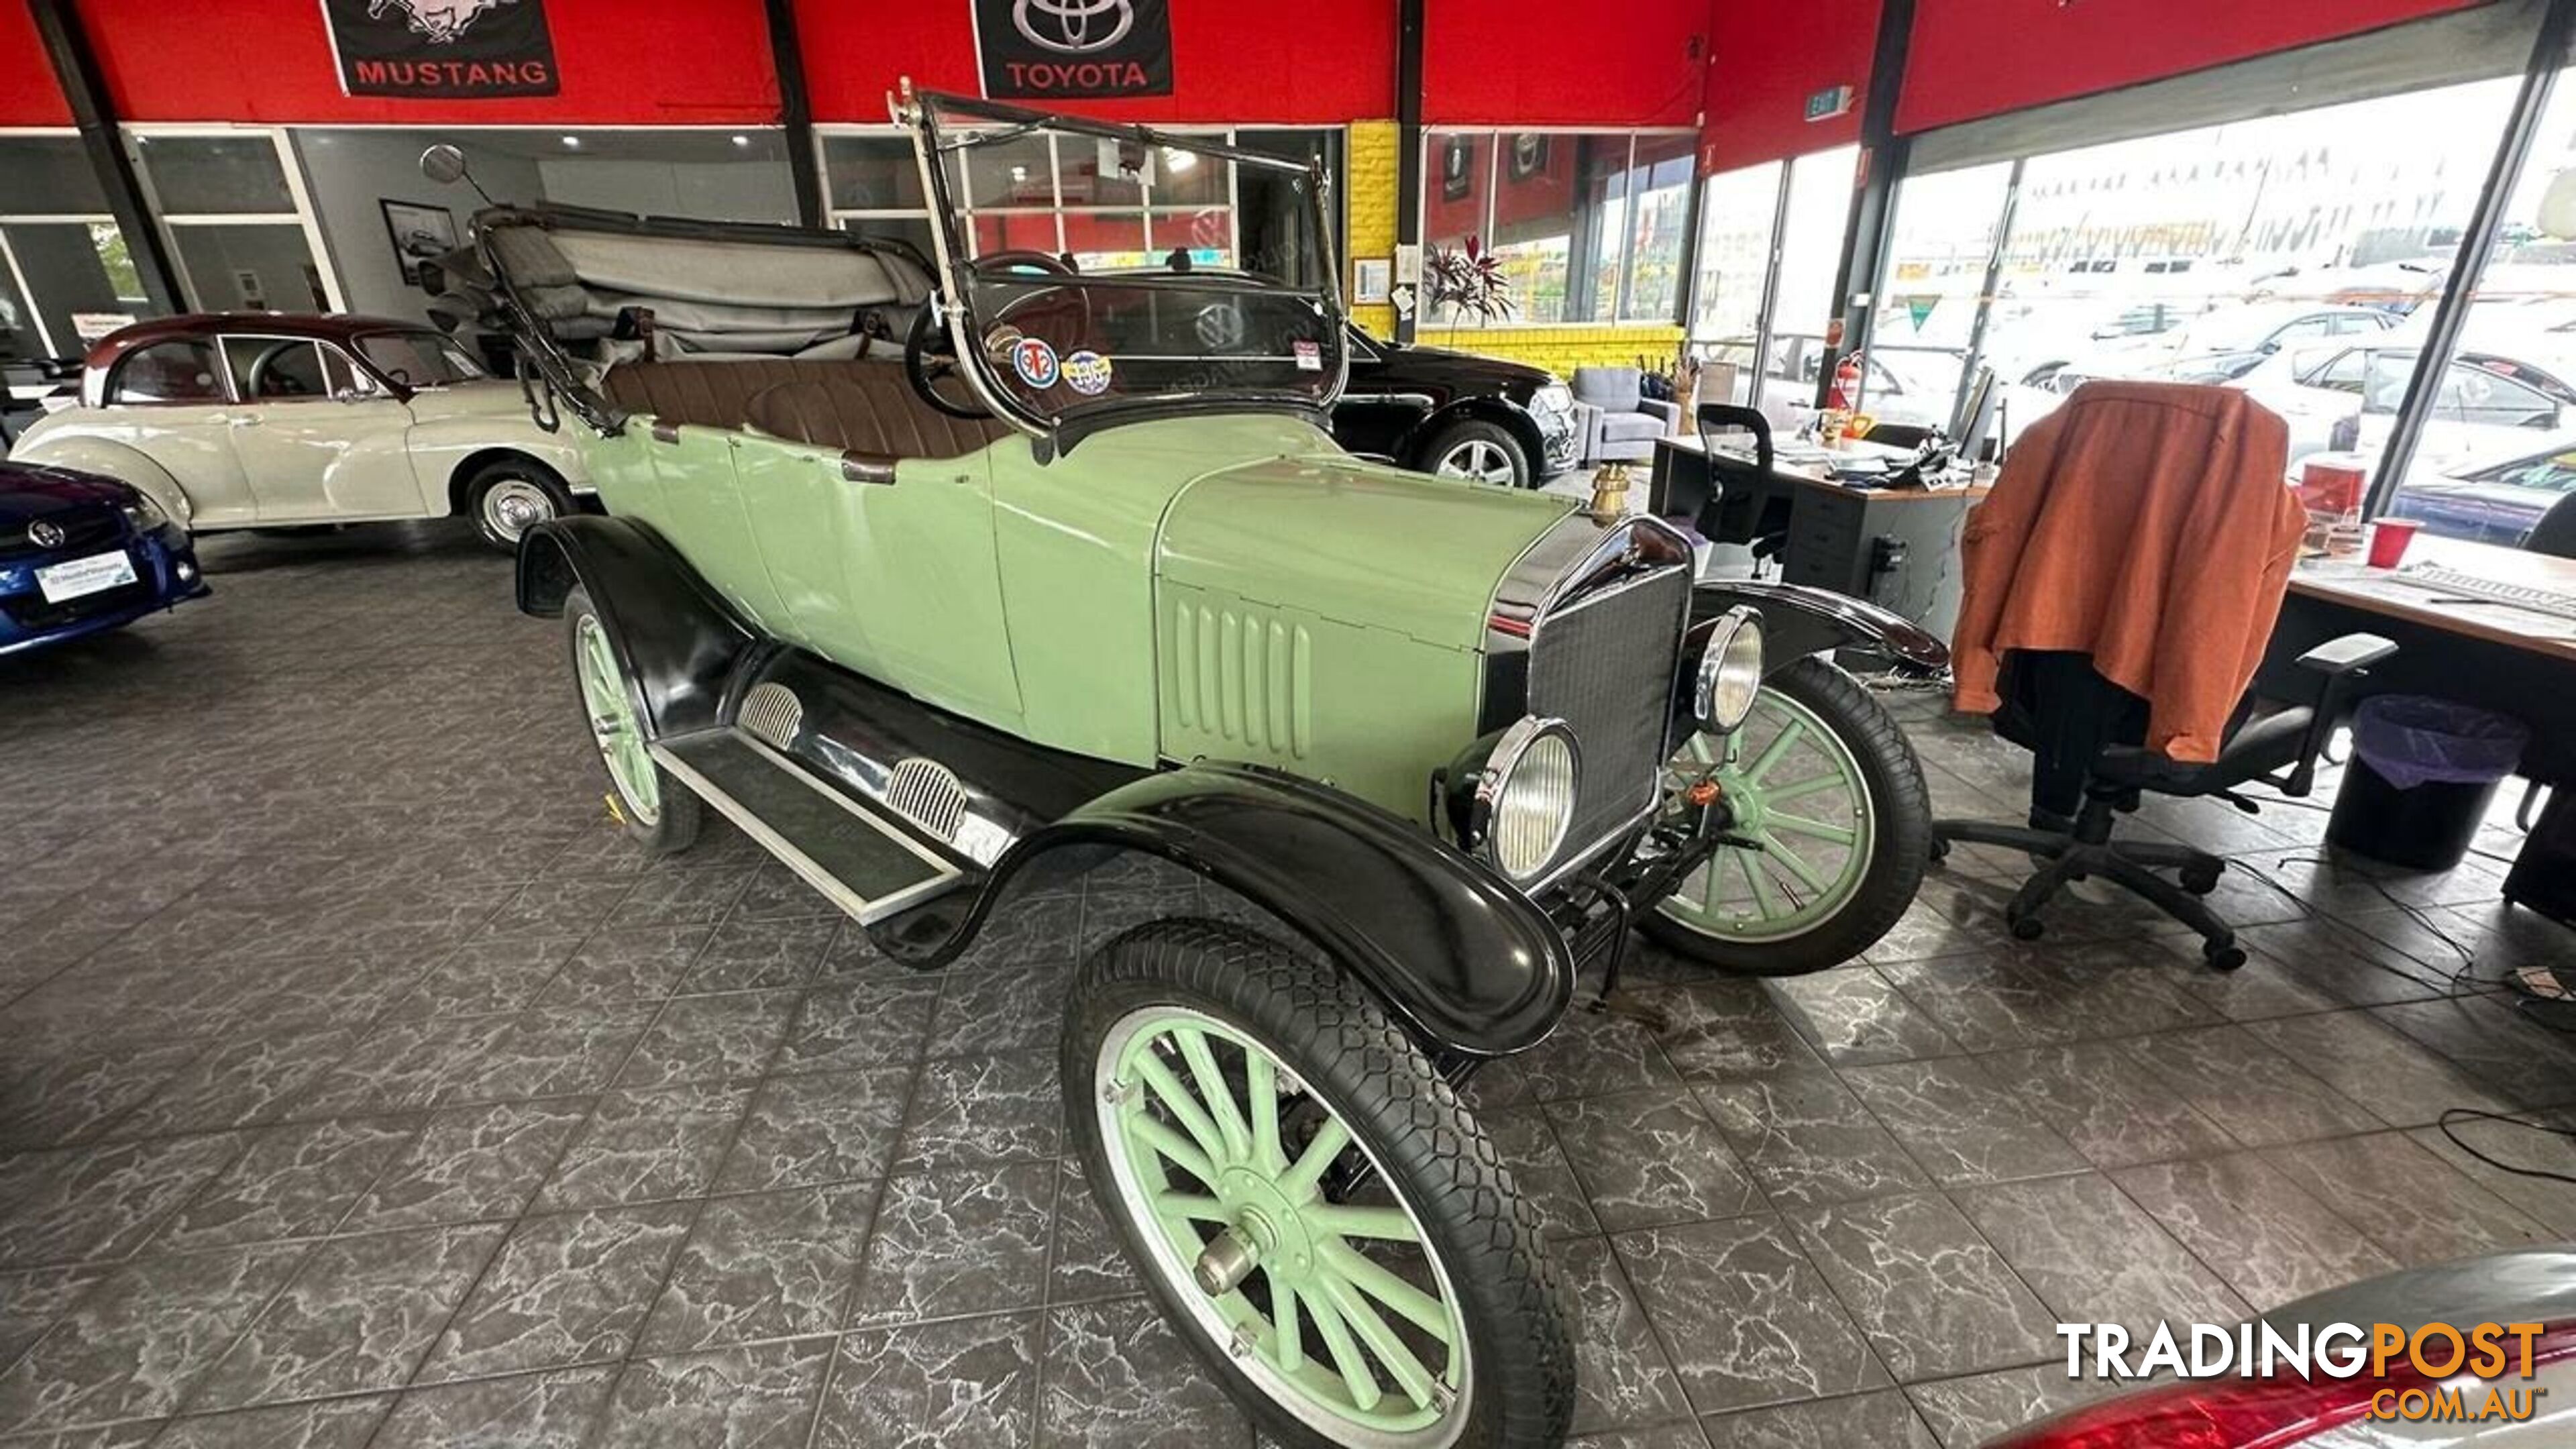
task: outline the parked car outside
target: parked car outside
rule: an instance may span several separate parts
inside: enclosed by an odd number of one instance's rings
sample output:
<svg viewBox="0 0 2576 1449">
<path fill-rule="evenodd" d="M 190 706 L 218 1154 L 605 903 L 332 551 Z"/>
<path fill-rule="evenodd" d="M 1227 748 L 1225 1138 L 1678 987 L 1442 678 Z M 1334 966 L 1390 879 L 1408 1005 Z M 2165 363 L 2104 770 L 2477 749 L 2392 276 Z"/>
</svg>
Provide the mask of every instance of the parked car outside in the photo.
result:
<svg viewBox="0 0 2576 1449">
<path fill-rule="evenodd" d="M 71 470 L 0 462 L 0 655 L 15 654 L 124 626 L 150 613 L 208 594 L 188 537 L 148 495 L 118 480 Z"/>
<path fill-rule="evenodd" d="M 2233 383 L 2289 422 L 2292 460 L 2330 449 L 2370 449 L 2385 438 L 2418 364 L 2419 345 L 2411 340 L 2400 343 L 2382 341 L 2282 351 Z M 2557 371 L 2522 358 L 2483 350 L 2462 350 L 2452 358 L 2427 418 L 2417 458 L 2436 465 L 2475 453 L 2534 446 L 2538 434 L 2568 426 L 2576 391 Z"/>
<path fill-rule="evenodd" d="M 531 524 L 569 513 L 590 489 L 579 449 L 537 426 L 516 382 L 495 379 L 450 337 L 424 325 L 362 316 L 233 313 L 187 315 L 141 323 L 108 335 L 84 362 L 80 403 L 32 423 L 8 452 L 12 459 L 72 467 L 116 477 L 148 493 L 169 516 L 193 532 L 252 527 L 285 527 L 463 515 L 496 547 L 510 549 Z"/>
<path fill-rule="evenodd" d="M 1349 380 L 1332 413 L 1332 434 L 1347 450 L 1390 458 L 1406 468 L 1514 487 L 1532 487 L 1576 465 L 1579 449 L 1572 394 L 1563 382 L 1541 368 L 1444 348 L 1380 341 L 1351 326 L 1348 330 Z"/>
<path fill-rule="evenodd" d="M 1071 971 L 1056 1056 L 1067 1145 L 1150 1296 L 1203 1368 L 1280 1442 L 1493 1448 L 1560 1443 L 1575 1411 L 1574 1325 L 1546 1264 L 1535 1205 L 1514 1188 L 1457 1083 L 1549 1037 L 1588 971 L 1606 982 L 1635 923 L 1710 969 L 1784 975 L 1848 961 L 1902 917 L 1928 863 L 1929 798 L 1905 732 L 1829 655 L 1858 642 L 1937 671 L 1947 650 L 1867 601 L 1786 585 L 1696 581 L 1688 541 L 1665 523 L 1564 497 L 1400 470 L 1350 454 L 1319 426 L 1345 382 L 1345 327 L 1321 169 L 1195 138 L 907 93 L 938 258 L 843 234 L 500 208 L 476 216 L 475 312 L 507 322 L 589 453 L 611 515 L 541 523 L 519 551 L 520 607 L 562 621 L 582 715 L 631 836 L 660 854 L 690 846 L 706 809 L 728 817 L 846 914 L 888 965 L 938 969 L 971 947 L 987 921 L 1038 908 L 1023 887 L 1098 871 L 1180 871 Z M 1170 266 L 1082 272 L 1047 252 L 977 251 L 950 186 L 1029 136 L 1133 161 L 1170 147 L 1264 176 L 1305 238 L 1276 276 Z M 689 296 L 715 357 L 607 362 L 596 339 L 552 326 L 611 291 L 640 305 Z M 811 330 L 891 309 L 910 313 L 903 362 L 813 359 Z"/>
<path fill-rule="evenodd" d="M 2492 449 L 2448 464 L 2418 458 L 2390 500 L 2389 515 L 2418 520 L 2428 534 L 2508 546 L 2520 546 L 2552 506 L 2576 490 L 2576 432 L 2567 432 L 2537 444 L 2502 452 Z M 2367 470 L 2376 466 L 2377 454 L 2354 451 L 2332 451 L 2312 455 L 2290 469 L 2294 485 L 2309 464 L 2334 464 Z"/>
</svg>

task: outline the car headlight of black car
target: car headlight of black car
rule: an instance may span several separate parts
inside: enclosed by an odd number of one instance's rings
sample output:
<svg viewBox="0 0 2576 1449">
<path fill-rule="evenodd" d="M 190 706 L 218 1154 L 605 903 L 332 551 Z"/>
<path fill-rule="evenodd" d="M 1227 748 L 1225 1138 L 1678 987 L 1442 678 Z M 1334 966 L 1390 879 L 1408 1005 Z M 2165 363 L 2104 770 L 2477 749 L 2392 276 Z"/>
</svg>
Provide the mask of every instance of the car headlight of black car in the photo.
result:
<svg viewBox="0 0 2576 1449">
<path fill-rule="evenodd" d="M 138 492 L 135 501 L 122 506 L 121 511 L 129 527 L 136 533 L 147 533 L 166 526 L 170 520 L 164 510 L 147 494 Z"/>
<path fill-rule="evenodd" d="M 1448 772 L 1448 811 L 1458 842 L 1518 884 L 1538 879 L 1562 851 L 1578 798 L 1581 753 L 1571 729 L 1561 720 L 1525 716 L 1510 726 L 1477 742 Z"/>
<path fill-rule="evenodd" d="M 1740 604 L 1721 618 L 1710 633 L 1694 676 L 1692 714 L 1704 730 L 1728 734 L 1743 724 L 1761 687 L 1764 659 L 1763 632 L 1758 612 Z"/>
<path fill-rule="evenodd" d="M 1532 410 L 1545 415 L 1563 416 L 1571 413 L 1574 399 L 1570 387 L 1563 383 L 1552 382 L 1537 389 L 1532 396 Z"/>
</svg>

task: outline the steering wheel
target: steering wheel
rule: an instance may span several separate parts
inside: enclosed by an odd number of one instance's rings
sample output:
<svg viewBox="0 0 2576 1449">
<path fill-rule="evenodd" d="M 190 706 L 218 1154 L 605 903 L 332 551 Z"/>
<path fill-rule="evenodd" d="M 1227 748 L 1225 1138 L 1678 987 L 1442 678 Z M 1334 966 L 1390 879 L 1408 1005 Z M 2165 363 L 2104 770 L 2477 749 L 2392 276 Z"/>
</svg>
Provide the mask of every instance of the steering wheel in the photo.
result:
<svg viewBox="0 0 2576 1449">
<path fill-rule="evenodd" d="M 953 356 L 930 356 L 933 335 L 945 334 L 938 320 L 939 299 L 936 292 L 925 298 L 913 317 L 904 346 L 904 363 L 908 379 L 918 395 L 935 410 L 947 416 L 970 420 L 986 420 L 991 414 L 971 398 L 966 402 L 955 401 L 939 392 L 937 383 L 959 376 L 959 364 Z"/>
<path fill-rule="evenodd" d="M 1062 257 L 1034 249 L 1003 250 L 982 254 L 972 264 L 976 271 L 995 270 L 1006 271 L 1021 268 L 1030 268 L 1053 275 L 1070 276 L 1077 274 L 1075 267 Z"/>
</svg>

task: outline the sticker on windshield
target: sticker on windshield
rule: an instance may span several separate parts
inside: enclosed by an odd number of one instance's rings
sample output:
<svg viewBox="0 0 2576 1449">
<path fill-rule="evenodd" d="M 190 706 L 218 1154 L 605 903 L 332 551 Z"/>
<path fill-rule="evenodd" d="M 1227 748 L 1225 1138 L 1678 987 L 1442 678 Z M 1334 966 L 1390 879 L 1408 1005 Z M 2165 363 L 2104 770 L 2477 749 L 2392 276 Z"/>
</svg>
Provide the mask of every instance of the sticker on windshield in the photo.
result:
<svg viewBox="0 0 2576 1449">
<path fill-rule="evenodd" d="M 1113 366 L 1109 359 L 1088 348 L 1070 353 L 1062 359 L 1061 368 L 1065 383 L 1077 393 L 1086 396 L 1097 396 L 1107 391 L 1113 381 Z"/>
<path fill-rule="evenodd" d="M 1309 339 L 1296 339 L 1291 343 L 1296 369 L 1303 371 L 1321 371 L 1323 367 L 1319 342 Z"/>
<path fill-rule="evenodd" d="M 1024 337 L 1013 345 L 1012 354 L 1014 368 L 1021 381 L 1032 389 L 1042 390 L 1052 387 L 1058 380 L 1060 372 L 1057 354 L 1050 344 L 1041 339 Z"/>
</svg>

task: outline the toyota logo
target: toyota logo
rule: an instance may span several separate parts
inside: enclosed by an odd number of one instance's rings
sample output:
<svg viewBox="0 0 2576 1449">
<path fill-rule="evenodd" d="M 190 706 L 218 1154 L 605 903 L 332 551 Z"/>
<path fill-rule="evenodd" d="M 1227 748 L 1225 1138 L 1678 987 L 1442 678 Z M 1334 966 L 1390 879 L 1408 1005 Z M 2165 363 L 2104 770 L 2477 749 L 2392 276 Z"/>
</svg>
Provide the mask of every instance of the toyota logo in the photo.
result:
<svg viewBox="0 0 2576 1449">
<path fill-rule="evenodd" d="M 31 542 L 40 547 L 52 548 L 62 546 L 68 537 L 65 531 L 53 522 L 39 520 L 29 525 L 27 535 Z"/>
<path fill-rule="evenodd" d="M 1031 45 L 1060 54 L 1081 55 L 1108 49 L 1126 37 L 1134 25 L 1133 0 L 1015 0 L 1012 13 L 1015 28 Z"/>
</svg>

